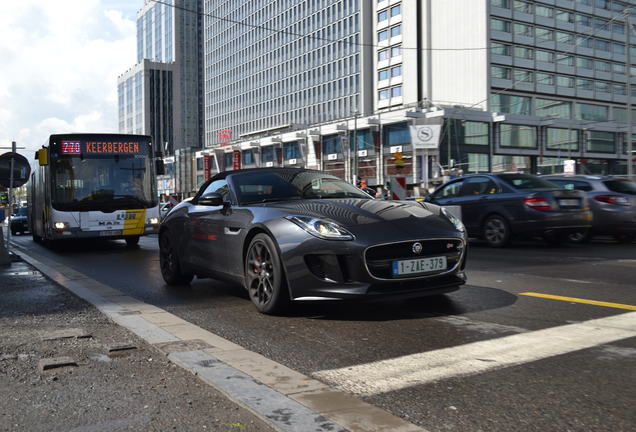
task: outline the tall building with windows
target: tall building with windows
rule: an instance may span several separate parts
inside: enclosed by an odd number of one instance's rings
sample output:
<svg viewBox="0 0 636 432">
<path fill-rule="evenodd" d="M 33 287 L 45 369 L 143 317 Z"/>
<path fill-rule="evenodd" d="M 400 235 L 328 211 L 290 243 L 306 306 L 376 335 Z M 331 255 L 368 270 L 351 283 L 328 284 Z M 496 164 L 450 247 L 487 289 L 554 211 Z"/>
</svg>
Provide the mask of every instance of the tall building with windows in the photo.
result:
<svg viewBox="0 0 636 432">
<path fill-rule="evenodd" d="M 628 79 L 636 74 L 636 35 L 629 32 L 624 11 L 636 6 L 635 0 L 383 0 L 297 1 L 283 5 L 278 2 L 205 2 L 204 10 L 209 14 L 205 26 L 205 143 L 210 149 L 197 155 L 213 157 L 217 170 L 249 166 L 315 166 L 352 180 L 362 177 L 369 184 L 383 185 L 391 175 L 403 175 L 414 186 L 451 171 L 467 173 L 518 170 L 534 173 L 560 172 L 574 160 L 577 173 L 620 174 L 627 170 L 627 125 Z M 437 148 L 425 150 L 413 147 L 409 127 L 419 124 L 441 124 Z"/>
<path fill-rule="evenodd" d="M 137 64 L 120 76 L 118 82 L 119 132 L 149 134 L 161 145 L 164 155 L 190 158 L 191 149 L 200 149 L 203 145 L 203 101 L 201 96 L 203 92 L 202 69 L 203 64 L 201 43 L 202 3 L 197 0 L 168 0 L 160 2 L 146 0 L 137 17 Z M 175 187 L 160 187 L 161 191 L 186 193 L 193 188 L 192 172 L 190 168 L 178 170 Z M 191 166 L 190 161 L 182 162 L 176 166 Z"/>
</svg>

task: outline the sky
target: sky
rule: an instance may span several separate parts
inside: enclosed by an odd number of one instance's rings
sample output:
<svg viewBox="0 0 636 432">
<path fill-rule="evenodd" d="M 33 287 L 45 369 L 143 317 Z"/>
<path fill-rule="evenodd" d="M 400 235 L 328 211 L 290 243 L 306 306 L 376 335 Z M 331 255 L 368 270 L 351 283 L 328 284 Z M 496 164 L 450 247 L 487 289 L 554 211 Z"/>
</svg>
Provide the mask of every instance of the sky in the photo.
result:
<svg viewBox="0 0 636 432">
<path fill-rule="evenodd" d="M 34 151 L 42 146 L 50 134 L 72 132 L 117 132 L 117 77 L 136 63 L 136 12 L 143 6 L 144 0 L 0 0 L 0 147 L 10 146 L 12 141 L 27 149 L 18 151 L 31 159 Z"/>
</svg>

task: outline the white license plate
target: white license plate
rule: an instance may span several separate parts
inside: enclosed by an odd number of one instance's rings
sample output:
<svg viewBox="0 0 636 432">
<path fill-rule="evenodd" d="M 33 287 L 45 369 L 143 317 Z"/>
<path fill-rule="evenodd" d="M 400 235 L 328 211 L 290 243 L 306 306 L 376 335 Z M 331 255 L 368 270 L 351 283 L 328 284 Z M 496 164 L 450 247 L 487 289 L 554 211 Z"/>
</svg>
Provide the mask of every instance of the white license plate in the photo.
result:
<svg viewBox="0 0 636 432">
<path fill-rule="evenodd" d="M 121 233 L 118 231 L 100 231 L 99 234 L 99 236 L 113 236 L 118 235 Z"/>
<path fill-rule="evenodd" d="M 559 199 L 558 201 L 560 206 L 571 207 L 578 206 L 580 205 L 580 201 L 577 199 Z"/>
<path fill-rule="evenodd" d="M 443 256 L 438 257 L 432 257 L 397 261 L 393 261 L 392 270 L 393 276 L 409 275 L 416 274 L 421 274 L 446 270 L 447 266 L 447 257 Z"/>
</svg>

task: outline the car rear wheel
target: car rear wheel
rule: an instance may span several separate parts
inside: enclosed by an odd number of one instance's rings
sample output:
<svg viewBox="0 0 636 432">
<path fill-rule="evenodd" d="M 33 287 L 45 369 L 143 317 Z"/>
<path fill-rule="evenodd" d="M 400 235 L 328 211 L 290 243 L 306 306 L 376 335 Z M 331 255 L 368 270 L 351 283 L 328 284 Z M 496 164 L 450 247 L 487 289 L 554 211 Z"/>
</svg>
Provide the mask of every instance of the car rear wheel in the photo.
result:
<svg viewBox="0 0 636 432">
<path fill-rule="evenodd" d="M 171 241 L 168 233 L 162 233 L 160 237 L 160 268 L 163 279 L 169 285 L 185 285 L 191 282 L 194 276 L 193 274 L 183 272 L 179 261 L 175 246 Z"/>
<path fill-rule="evenodd" d="M 624 233 L 622 234 L 618 234 L 614 235 L 614 238 L 620 243 L 627 244 L 631 243 L 636 239 L 636 235 L 634 234 L 630 234 Z"/>
<path fill-rule="evenodd" d="M 573 243 L 580 243 L 578 244 L 586 243 L 590 242 L 592 236 L 589 230 L 581 230 L 583 231 L 579 231 L 569 234 L 568 236 L 568 240 Z"/>
<path fill-rule="evenodd" d="M 510 240 L 510 229 L 506 220 L 502 217 L 498 215 L 494 215 L 487 218 L 483 224 L 482 233 L 483 237 L 491 247 L 503 247 L 509 244 Z"/>
<path fill-rule="evenodd" d="M 273 314 L 283 311 L 289 303 L 289 295 L 284 280 L 281 262 L 275 244 L 267 234 L 257 234 L 250 243 L 245 259 L 245 282 L 250 298 L 260 313 Z"/>
</svg>

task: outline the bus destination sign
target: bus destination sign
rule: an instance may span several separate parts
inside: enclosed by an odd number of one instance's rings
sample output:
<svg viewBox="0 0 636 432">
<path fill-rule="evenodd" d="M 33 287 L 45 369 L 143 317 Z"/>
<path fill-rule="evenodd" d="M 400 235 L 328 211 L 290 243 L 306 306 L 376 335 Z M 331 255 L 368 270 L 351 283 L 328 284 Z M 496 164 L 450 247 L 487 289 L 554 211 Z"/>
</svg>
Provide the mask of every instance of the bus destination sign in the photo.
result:
<svg viewBox="0 0 636 432">
<path fill-rule="evenodd" d="M 87 142 L 73 141 L 61 141 L 61 155 L 96 155 L 137 154 L 144 154 L 144 146 L 140 142 L 128 141 L 85 141 Z"/>
</svg>

